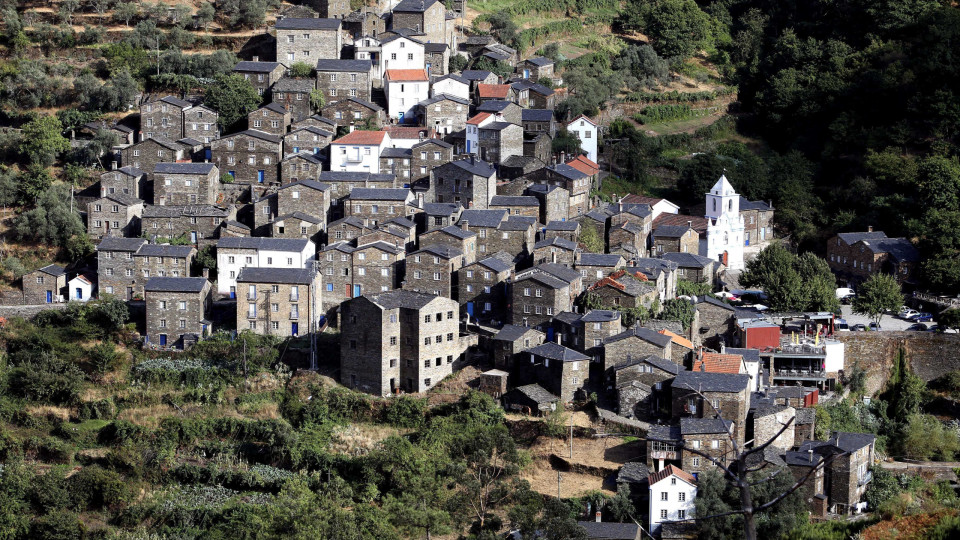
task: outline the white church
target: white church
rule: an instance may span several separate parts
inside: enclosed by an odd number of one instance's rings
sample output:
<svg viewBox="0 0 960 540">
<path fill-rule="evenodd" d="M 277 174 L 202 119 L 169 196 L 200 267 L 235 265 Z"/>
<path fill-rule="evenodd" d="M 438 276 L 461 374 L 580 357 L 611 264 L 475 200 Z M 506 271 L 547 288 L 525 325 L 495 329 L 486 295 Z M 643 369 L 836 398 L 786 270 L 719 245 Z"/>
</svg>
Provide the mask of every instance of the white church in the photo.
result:
<svg viewBox="0 0 960 540">
<path fill-rule="evenodd" d="M 707 226 L 706 253 L 700 254 L 714 260 L 719 261 L 731 270 L 744 270 L 744 246 L 745 224 L 739 208 L 740 196 L 723 174 L 718 181 L 706 195 L 706 210 Z"/>
</svg>

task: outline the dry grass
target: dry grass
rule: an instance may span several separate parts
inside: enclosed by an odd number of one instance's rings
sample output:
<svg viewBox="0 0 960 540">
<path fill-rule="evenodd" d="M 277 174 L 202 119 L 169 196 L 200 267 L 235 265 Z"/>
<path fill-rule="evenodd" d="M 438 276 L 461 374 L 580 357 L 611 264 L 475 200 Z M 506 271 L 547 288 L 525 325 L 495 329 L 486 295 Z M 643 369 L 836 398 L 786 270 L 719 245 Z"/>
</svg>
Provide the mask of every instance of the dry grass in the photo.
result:
<svg viewBox="0 0 960 540">
<path fill-rule="evenodd" d="M 67 422 L 71 415 L 72 409 L 63 407 L 59 407 L 47 405 L 42 405 L 38 406 L 27 406 L 25 410 L 30 416 L 57 418 Z"/>
<path fill-rule="evenodd" d="M 380 442 L 391 436 L 402 434 L 409 431 L 383 425 L 363 424 L 351 424 L 351 425 L 339 428 L 334 432 L 330 446 L 330 452 L 357 457 L 365 455 L 376 448 Z"/>
<path fill-rule="evenodd" d="M 176 415 L 175 409 L 165 404 L 157 404 L 148 406 L 125 409 L 118 414 L 117 419 L 129 421 L 140 426 L 153 429 L 159 427 L 160 421 L 164 418 Z"/>
<path fill-rule="evenodd" d="M 605 487 L 603 478 L 596 476 L 571 472 L 561 472 L 560 489 L 560 497 L 573 497 L 582 495 L 588 492 L 602 490 L 611 494 L 615 493 L 612 487 Z M 546 461 L 537 461 L 526 468 L 521 474 L 521 478 L 528 481 L 532 489 L 542 494 L 555 497 L 558 493 L 558 471 L 554 469 Z"/>
</svg>

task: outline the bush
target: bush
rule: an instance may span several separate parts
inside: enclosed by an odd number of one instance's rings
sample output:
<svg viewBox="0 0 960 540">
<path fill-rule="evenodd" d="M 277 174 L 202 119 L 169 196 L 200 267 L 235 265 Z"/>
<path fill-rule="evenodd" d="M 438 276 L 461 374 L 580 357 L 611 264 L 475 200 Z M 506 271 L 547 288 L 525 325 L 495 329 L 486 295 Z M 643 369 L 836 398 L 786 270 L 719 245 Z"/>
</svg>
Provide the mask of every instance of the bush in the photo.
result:
<svg viewBox="0 0 960 540">
<path fill-rule="evenodd" d="M 74 506 L 78 511 L 91 510 L 99 510 L 109 506 L 123 505 L 127 500 L 130 492 L 125 481 L 118 473 L 95 465 L 85 467 L 69 478 L 67 482 L 74 499 Z"/>
<path fill-rule="evenodd" d="M 401 396 L 401 397 L 388 401 L 383 413 L 383 420 L 389 424 L 397 427 L 412 428 L 418 428 L 424 425 L 426 409 L 426 400 L 407 396 Z"/>
<path fill-rule="evenodd" d="M 297 78 L 309 78 L 314 76 L 314 68 L 310 64 L 303 62 L 294 62 L 290 67 L 290 76 Z"/>
<path fill-rule="evenodd" d="M 16 367 L 9 372 L 12 393 L 28 400 L 57 405 L 72 405 L 78 402 L 84 379 L 83 373 L 75 366 L 47 352 L 34 359 Z"/>
<path fill-rule="evenodd" d="M 36 538 L 64 540 L 81 540 L 85 535 L 85 527 L 77 514 L 64 510 L 55 510 L 44 516 L 39 518 L 32 524 L 31 531 L 31 537 Z"/>
</svg>

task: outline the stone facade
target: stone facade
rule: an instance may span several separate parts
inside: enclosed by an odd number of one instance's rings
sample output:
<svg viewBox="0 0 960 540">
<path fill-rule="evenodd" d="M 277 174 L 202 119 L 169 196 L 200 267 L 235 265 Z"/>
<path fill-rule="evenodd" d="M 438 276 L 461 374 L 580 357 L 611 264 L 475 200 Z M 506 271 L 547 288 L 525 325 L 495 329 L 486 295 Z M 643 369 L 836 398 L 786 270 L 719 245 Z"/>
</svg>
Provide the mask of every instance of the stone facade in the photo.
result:
<svg viewBox="0 0 960 540">
<path fill-rule="evenodd" d="M 144 171 L 130 167 L 124 167 L 119 169 L 107 172 L 100 175 L 100 193 L 101 197 L 118 194 L 136 198 L 142 198 L 145 194 L 144 185 L 146 181 L 146 176 Z"/>
<path fill-rule="evenodd" d="M 279 80 L 284 75 L 286 68 L 280 62 L 240 61 L 235 67 L 233 72 L 240 75 L 255 88 L 258 94 L 270 96 L 269 90 L 273 84 Z"/>
<path fill-rule="evenodd" d="M 204 144 L 208 144 L 219 136 L 218 123 L 218 113 L 215 111 L 202 105 L 197 105 L 185 110 L 183 114 L 183 137 L 193 139 Z"/>
<path fill-rule="evenodd" d="M 916 249 L 907 238 L 888 238 L 882 231 L 874 231 L 871 226 L 867 232 L 851 233 L 841 233 L 827 240 L 827 261 L 832 271 L 841 279 L 853 286 L 858 285 L 874 274 L 881 272 L 895 276 L 898 282 L 902 284 L 916 283 L 920 259 Z"/>
<path fill-rule="evenodd" d="M 681 418 L 681 437 L 685 448 L 693 448 L 701 453 L 695 453 L 685 449 L 681 451 L 681 468 L 685 471 L 695 475 L 716 468 L 715 464 L 702 454 L 717 460 L 720 464 L 726 465 L 735 457 L 733 445 L 730 436 L 730 430 L 734 429 L 729 420 L 709 418 Z"/>
<path fill-rule="evenodd" d="M 425 65 L 431 78 L 441 77 L 448 74 L 449 61 L 451 52 L 450 47 L 445 43 L 426 43 L 424 46 Z"/>
<path fill-rule="evenodd" d="M 508 291 L 507 282 L 514 268 L 513 264 L 491 257 L 465 266 L 459 272 L 459 294 L 458 298 L 461 308 L 461 316 L 471 315 L 474 319 L 489 321 L 489 320 L 506 321 L 508 314 L 507 305 Z"/>
<path fill-rule="evenodd" d="M 219 170 L 234 177 L 235 181 L 242 184 L 267 184 L 279 182 L 278 165 L 282 158 L 282 139 L 277 136 L 254 130 L 248 130 L 223 137 L 211 143 L 212 158 Z"/>
<path fill-rule="evenodd" d="M 300 181 L 316 179 L 322 169 L 323 162 L 311 152 L 300 152 L 293 154 L 288 154 L 281 163 L 280 168 L 280 180 L 283 185 Z"/>
<path fill-rule="evenodd" d="M 738 443 L 743 448 L 746 429 L 746 421 L 749 404 L 749 375 L 742 374 L 712 373 L 681 371 L 672 383 L 672 417 L 715 418 L 717 409 L 722 419 L 732 421 Z"/>
<path fill-rule="evenodd" d="M 507 324 L 491 340 L 493 351 L 494 363 L 497 369 L 512 370 L 524 351 L 540 345 L 544 342 L 546 335 L 542 332 L 531 328 L 515 326 Z"/>
<path fill-rule="evenodd" d="M 589 207 L 588 194 L 592 187 L 589 176 L 566 164 L 558 164 L 545 167 L 530 175 L 530 179 L 537 183 L 553 185 L 564 188 L 569 194 L 569 214 L 564 218 L 571 219 L 587 213 Z"/>
<path fill-rule="evenodd" d="M 120 162 L 125 167 L 133 167 L 150 175 L 158 162 L 176 162 L 188 160 L 189 156 L 185 155 L 184 148 L 168 139 L 147 139 L 139 143 L 134 144 L 120 150 Z"/>
<path fill-rule="evenodd" d="M 139 295 L 143 293 L 143 285 L 154 277 L 189 277 L 191 265 L 196 255 L 196 249 L 192 246 L 176 246 L 164 244 L 143 244 L 134 255 L 134 261 L 136 281 L 134 295 Z"/>
<path fill-rule="evenodd" d="M 49 265 L 26 274 L 22 278 L 23 302 L 28 305 L 35 304 L 46 304 L 58 302 L 58 297 L 64 294 L 67 283 L 67 275 L 65 269 L 57 265 Z"/>
<path fill-rule="evenodd" d="M 411 186 L 429 183 L 431 171 L 443 164 L 453 160 L 453 146 L 439 139 L 427 139 L 414 145 L 411 149 L 410 180 Z"/>
<path fill-rule="evenodd" d="M 398 217 L 406 217 L 412 214 L 412 209 L 409 205 L 413 200 L 413 196 L 409 189 L 399 188 L 394 189 L 374 188 L 357 188 L 353 189 L 344 204 L 345 215 L 361 219 L 368 228 L 375 228 L 379 224 Z"/>
<path fill-rule="evenodd" d="M 372 64 L 370 60 L 320 60 L 316 66 L 317 72 L 316 88 L 322 91 L 327 103 L 332 104 L 349 98 L 353 98 L 362 102 L 369 103 L 372 97 Z M 350 121 L 357 120 L 350 117 Z"/>
<path fill-rule="evenodd" d="M 774 239 L 774 230 L 773 225 L 774 213 L 774 209 L 771 203 L 760 201 L 749 201 L 741 196 L 739 207 L 741 216 L 743 216 L 745 228 L 744 235 L 745 245 L 761 247 L 768 245 Z"/>
<path fill-rule="evenodd" d="M 664 253 L 691 253 L 695 254 L 699 252 L 699 235 L 693 228 L 678 226 L 661 226 L 653 230 L 653 253 L 660 256 Z"/>
<path fill-rule="evenodd" d="M 276 60 L 289 68 L 293 63 L 302 62 L 312 65 L 321 59 L 335 59 L 339 58 L 342 45 L 342 38 L 340 33 L 341 23 L 340 19 L 296 18 L 289 17 L 278 20 L 275 27 L 276 35 Z"/>
<path fill-rule="evenodd" d="M 425 34 L 425 41 L 435 43 L 449 43 L 452 38 L 452 29 L 447 29 L 446 10 L 443 3 L 438 0 L 406 0 L 397 4 L 393 9 L 391 24 L 391 29 L 410 29 L 417 33 Z"/>
<path fill-rule="evenodd" d="M 400 391 L 421 392 L 428 390 L 451 373 L 464 351 L 459 338 L 459 322 L 457 318 L 457 303 L 452 299 L 407 291 L 393 291 L 355 298 L 343 304 L 341 319 L 341 383 L 351 388 L 377 395 L 386 396 Z"/>
<path fill-rule="evenodd" d="M 97 247 L 97 281 L 100 292 L 114 295 L 123 300 L 132 300 L 136 290 L 135 286 L 137 278 L 134 254 L 142 245 L 146 244 L 146 240 L 141 238 L 129 238 L 105 237 Z"/>
<path fill-rule="evenodd" d="M 161 348 L 186 348 L 189 342 L 207 335 L 211 329 L 207 318 L 211 307 L 211 283 L 203 277 L 183 277 L 179 278 L 159 277 L 150 280 L 145 286 L 146 322 L 146 338 L 148 343 Z"/>
<path fill-rule="evenodd" d="M 699 298 L 696 306 L 699 317 L 699 326 L 697 332 L 701 341 L 705 346 L 718 349 L 721 342 L 728 343 L 735 330 L 735 311 L 732 307 L 709 296 Z"/>
<path fill-rule="evenodd" d="M 294 130 L 283 136 L 283 147 L 286 154 L 306 152 L 319 156 L 329 146 L 333 139 L 334 134 L 331 132 L 318 127 L 308 126 Z"/>
<path fill-rule="evenodd" d="M 247 115 L 248 128 L 260 131 L 282 137 L 287 131 L 292 122 L 291 116 L 287 109 L 278 104 L 272 103 L 251 112 Z"/>
<path fill-rule="evenodd" d="M 236 317 L 238 330 L 248 330 L 254 333 L 282 337 L 293 337 L 307 334 L 315 328 L 320 315 L 321 294 L 320 289 L 320 275 L 312 270 L 288 268 L 267 269 L 248 267 L 243 269 L 237 277 L 238 298 L 236 304 Z"/>
<path fill-rule="evenodd" d="M 186 206 L 147 206 L 144 210 L 141 222 L 141 232 L 150 237 L 156 236 L 162 239 L 172 239 L 185 236 L 191 243 L 205 244 L 204 239 L 214 239 L 218 237 L 218 232 L 224 222 L 232 217 L 231 210 L 211 205 L 190 205 Z"/>
<path fill-rule="evenodd" d="M 444 164 L 430 171 L 430 191 L 427 202 L 446 203 L 458 203 L 467 208 L 485 209 L 496 192 L 496 170 L 491 164 L 472 158 L 459 160 Z"/>
<path fill-rule="evenodd" d="M 272 101 L 289 111 L 294 122 L 299 121 L 313 114 L 313 109 L 310 103 L 310 94 L 316 87 L 315 79 L 285 77 L 272 86 Z"/>
<path fill-rule="evenodd" d="M 158 163 L 153 170 L 154 184 L 154 201 L 156 205 L 167 205 L 176 206 L 180 205 L 213 204 L 218 202 L 220 179 L 220 172 L 216 165 L 209 163 Z"/>
<path fill-rule="evenodd" d="M 661 359 L 669 359 L 672 355 L 672 342 L 670 338 L 652 330 L 637 325 L 618 334 L 605 338 L 603 344 L 603 372 L 606 377 L 611 375 L 610 370 L 625 363 L 629 363 L 632 359 L 643 358 L 651 355 Z"/>
<path fill-rule="evenodd" d="M 365 130 L 379 130 L 386 124 L 384 108 L 373 103 L 356 99 L 346 98 L 327 105 L 322 110 L 323 117 L 330 119 L 340 126 L 346 127 L 351 126 Z"/>
<path fill-rule="evenodd" d="M 550 326 L 553 317 L 564 311 L 573 311 L 573 300 L 579 295 L 581 288 L 581 278 L 578 272 L 560 265 L 544 264 L 516 274 L 511 285 L 511 323 L 520 326 L 543 328 Z"/>
<path fill-rule="evenodd" d="M 164 138 L 174 141 L 184 138 L 184 111 L 192 107 L 191 103 L 172 96 L 166 96 L 159 98 L 151 99 L 140 105 L 141 134 L 142 140 L 150 138 Z"/>
<path fill-rule="evenodd" d="M 444 94 L 439 94 L 418 104 L 416 114 L 422 125 L 433 128 L 437 134 L 444 137 L 466 128 L 470 107 L 469 101 L 461 98 Z"/>
<path fill-rule="evenodd" d="M 564 188 L 558 186 L 545 184 L 536 184 L 529 186 L 526 190 L 526 194 L 536 197 L 540 203 L 541 214 L 539 219 L 541 223 L 549 223 L 553 221 L 565 221 L 569 219 L 570 211 L 570 196 L 569 191 Z"/>
<path fill-rule="evenodd" d="M 464 265 L 473 264 L 477 259 L 477 233 L 455 226 L 449 226 L 441 229 L 435 229 L 419 236 L 419 241 L 420 247 L 424 248 L 432 246 L 439 246 L 457 250 L 463 253 Z"/>
<path fill-rule="evenodd" d="M 406 290 L 438 295 L 454 299 L 458 289 L 458 272 L 465 262 L 461 251 L 443 246 L 429 246 L 406 256 L 405 277 L 402 288 Z"/>
<path fill-rule="evenodd" d="M 286 184 L 275 191 L 264 196 L 254 202 L 254 230 L 259 235 L 267 235 L 266 226 L 278 217 L 283 215 L 302 214 L 315 217 L 325 225 L 326 216 L 331 204 L 331 193 L 330 186 L 313 180 L 303 180 L 297 182 Z"/>
<path fill-rule="evenodd" d="M 131 237 L 138 236 L 140 232 L 140 224 L 144 206 L 143 201 L 123 194 L 115 194 L 97 199 L 87 204 L 87 233 L 91 239 L 95 241 L 105 236 L 120 236 Z"/>
<path fill-rule="evenodd" d="M 329 245 L 323 249 L 319 258 L 324 281 L 323 307 L 327 311 L 344 301 L 366 294 L 375 294 L 399 288 L 404 268 L 404 251 L 386 242 L 375 242 L 361 242 L 357 248 L 342 241 Z"/>
</svg>

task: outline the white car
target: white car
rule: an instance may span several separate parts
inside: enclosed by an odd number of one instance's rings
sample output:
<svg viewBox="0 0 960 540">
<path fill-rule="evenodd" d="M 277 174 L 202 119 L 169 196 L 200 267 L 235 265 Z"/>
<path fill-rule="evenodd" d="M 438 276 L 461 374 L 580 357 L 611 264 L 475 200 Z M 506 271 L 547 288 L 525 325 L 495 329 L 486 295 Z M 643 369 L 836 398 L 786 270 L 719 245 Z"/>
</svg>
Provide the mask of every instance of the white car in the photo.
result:
<svg viewBox="0 0 960 540">
<path fill-rule="evenodd" d="M 855 296 L 855 292 L 850 288 L 836 288 L 836 298 L 839 300 Z"/>
<path fill-rule="evenodd" d="M 919 311 L 912 309 L 903 309 L 898 313 L 898 317 L 905 320 L 909 320 L 913 317 L 919 315 Z"/>
</svg>

